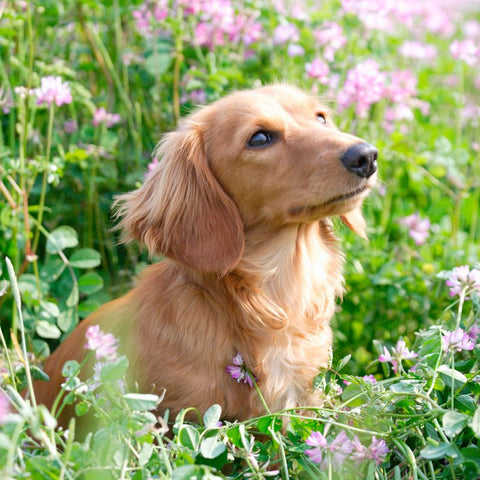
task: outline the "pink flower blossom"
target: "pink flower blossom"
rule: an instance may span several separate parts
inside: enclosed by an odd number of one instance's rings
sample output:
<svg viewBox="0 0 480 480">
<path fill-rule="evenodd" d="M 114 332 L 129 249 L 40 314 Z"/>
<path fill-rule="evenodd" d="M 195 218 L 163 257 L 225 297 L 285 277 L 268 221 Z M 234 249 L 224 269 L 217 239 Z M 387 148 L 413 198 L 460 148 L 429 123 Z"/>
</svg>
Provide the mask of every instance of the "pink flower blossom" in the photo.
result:
<svg viewBox="0 0 480 480">
<path fill-rule="evenodd" d="M 417 357 L 419 355 L 417 353 L 409 351 L 406 345 L 405 341 L 400 339 L 397 343 L 395 348 L 393 348 L 391 352 L 384 346 L 383 348 L 384 352 L 383 354 L 379 356 L 379 361 L 383 363 L 391 363 L 395 374 L 398 373 L 399 367 L 402 363 L 402 360 L 409 360 Z"/>
<path fill-rule="evenodd" d="M 154 158 L 148 165 L 147 167 L 147 171 L 145 174 L 145 179 L 149 178 L 151 176 L 158 165 L 159 164 L 159 160 L 158 158 Z"/>
<path fill-rule="evenodd" d="M 68 82 L 63 82 L 61 77 L 57 76 L 48 76 L 41 79 L 41 86 L 33 90 L 34 93 L 37 98 L 37 105 L 47 104 L 49 107 L 53 102 L 58 106 L 65 104 L 69 104 L 73 101 Z"/>
<path fill-rule="evenodd" d="M 114 362 L 117 358 L 117 352 L 118 346 L 117 339 L 110 333 L 105 334 L 100 328 L 99 325 L 93 325 L 88 327 L 86 334 L 87 343 L 84 346 L 85 349 L 95 351 L 96 360 L 102 359 Z"/>
<path fill-rule="evenodd" d="M 386 97 L 390 99 L 394 102 L 405 102 L 416 95 L 417 78 L 408 70 L 399 70 L 391 73 L 389 85 L 385 89 L 384 93 Z"/>
<path fill-rule="evenodd" d="M 233 359 L 233 364 L 235 365 L 230 365 L 226 367 L 225 372 L 229 375 L 239 383 L 241 382 L 247 384 L 251 387 L 253 387 L 253 379 L 244 362 L 244 360 L 241 354 L 237 352 L 237 355 Z"/>
<path fill-rule="evenodd" d="M 450 296 L 460 295 L 460 294 L 464 289 L 469 290 L 473 290 L 480 294 L 480 270 L 475 268 L 474 267 L 471 271 L 468 265 L 467 265 L 454 268 L 451 273 L 450 278 L 446 281 L 446 285 L 450 287 Z"/>
<path fill-rule="evenodd" d="M 475 346 L 468 334 L 464 332 L 462 328 L 459 328 L 453 331 L 448 331 L 442 338 L 442 347 L 444 352 L 446 353 L 450 351 L 455 352 L 460 352 L 463 350 L 473 350 Z"/>
<path fill-rule="evenodd" d="M 346 45 L 347 40 L 343 33 L 343 29 L 338 23 L 332 22 L 325 22 L 321 27 L 313 32 L 315 38 L 320 46 L 324 47 L 324 51 L 323 56 L 327 61 L 332 62 L 336 51 L 342 48 Z"/>
<path fill-rule="evenodd" d="M 357 115 L 362 118 L 366 118 L 371 105 L 379 101 L 383 96 L 385 88 L 386 75 L 380 71 L 378 63 L 373 60 L 367 60 L 348 71 L 346 80 L 338 95 L 338 105 L 340 112 L 351 105 L 355 105 L 355 110 Z"/>
<path fill-rule="evenodd" d="M 295 42 L 299 42 L 299 33 L 298 29 L 295 25 L 290 23 L 279 25 L 275 28 L 273 35 L 273 43 L 276 45 L 282 45 L 290 41 Z"/>
<path fill-rule="evenodd" d="M 310 78 L 314 78 L 318 80 L 322 84 L 326 85 L 328 82 L 329 69 L 328 65 L 318 58 L 315 58 L 312 63 L 307 63 L 305 67 L 307 73 Z"/>
<path fill-rule="evenodd" d="M 476 344 L 477 341 L 479 336 L 480 336 L 480 322 L 477 321 L 477 322 L 472 325 L 467 333 L 468 336 L 473 343 Z"/>
<path fill-rule="evenodd" d="M 329 447 L 331 454 L 332 463 L 335 468 L 339 468 L 343 464 L 347 458 L 353 451 L 353 447 L 352 443 L 343 429 L 331 443 Z"/>
<path fill-rule="evenodd" d="M 6 421 L 11 411 L 11 407 L 10 402 L 6 394 L 1 390 L 0 391 L 0 425 L 1 425 L 7 422 Z"/>
<path fill-rule="evenodd" d="M 287 48 L 287 55 L 291 57 L 299 56 L 303 56 L 305 52 L 305 49 L 301 46 L 297 44 L 289 44 Z"/>
<path fill-rule="evenodd" d="M 409 230 L 409 234 L 414 240 L 417 245 L 421 245 L 425 242 L 429 235 L 429 231 L 431 226 L 429 218 L 421 218 L 418 213 L 415 213 L 399 220 L 401 224 L 405 225 Z"/>
<path fill-rule="evenodd" d="M 306 441 L 307 445 L 311 446 L 316 448 L 306 450 L 305 452 L 308 457 L 315 463 L 322 463 L 324 451 L 328 445 L 327 439 L 323 435 L 321 432 L 313 431 L 307 439 Z"/>
<path fill-rule="evenodd" d="M 385 441 L 381 439 L 377 439 L 374 435 L 368 450 L 369 452 L 369 458 L 375 461 L 377 465 L 382 463 L 389 451 L 389 449 Z"/>
<path fill-rule="evenodd" d="M 428 44 L 424 44 L 420 42 L 416 41 L 406 41 L 400 46 L 398 51 L 402 56 L 406 58 L 410 58 L 420 60 L 434 60 L 437 56 L 437 50 L 435 46 Z"/>
<path fill-rule="evenodd" d="M 478 61 L 480 51 L 475 42 L 471 39 L 467 39 L 463 41 L 454 40 L 449 48 L 450 52 L 454 58 L 464 61 L 468 65 L 473 65 Z"/>
<path fill-rule="evenodd" d="M 75 120 L 71 119 L 64 121 L 63 127 L 65 132 L 71 134 L 77 131 L 78 129 L 78 124 Z"/>
<path fill-rule="evenodd" d="M 95 127 L 103 123 L 108 127 L 111 127 L 120 122 L 121 118 L 119 114 L 115 113 L 111 113 L 106 111 L 103 107 L 96 109 L 94 113 L 92 122 Z"/>
</svg>

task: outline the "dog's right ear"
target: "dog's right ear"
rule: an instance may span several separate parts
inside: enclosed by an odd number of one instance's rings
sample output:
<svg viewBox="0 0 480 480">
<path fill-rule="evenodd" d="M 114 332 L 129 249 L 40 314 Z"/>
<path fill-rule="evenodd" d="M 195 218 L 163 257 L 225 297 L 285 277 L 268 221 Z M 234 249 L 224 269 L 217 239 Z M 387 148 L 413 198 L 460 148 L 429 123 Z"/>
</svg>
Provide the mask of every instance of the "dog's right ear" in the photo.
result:
<svg viewBox="0 0 480 480">
<path fill-rule="evenodd" d="M 203 272 L 214 272 L 221 275 L 225 274 L 237 264 L 243 252 L 244 246 L 243 222 L 236 206 L 217 181 L 208 165 L 200 127 L 192 122 L 186 129 L 175 131 L 166 135 L 156 150 L 156 154 L 160 160 L 159 164 L 140 189 L 118 197 L 116 201 L 117 217 L 121 218 L 119 228 L 123 229 L 126 242 L 135 239 L 146 245 L 151 255 L 157 252 Z"/>
</svg>

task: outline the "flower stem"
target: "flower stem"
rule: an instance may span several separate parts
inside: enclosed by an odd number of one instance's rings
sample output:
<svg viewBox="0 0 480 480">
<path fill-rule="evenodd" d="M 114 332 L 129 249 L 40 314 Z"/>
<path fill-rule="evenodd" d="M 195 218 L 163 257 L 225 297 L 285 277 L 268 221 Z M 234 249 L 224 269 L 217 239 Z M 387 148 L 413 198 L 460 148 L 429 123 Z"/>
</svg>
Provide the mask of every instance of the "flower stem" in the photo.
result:
<svg viewBox="0 0 480 480">
<path fill-rule="evenodd" d="M 48 174 L 48 167 L 50 160 L 53 131 L 54 111 L 54 102 L 51 102 L 49 110 L 49 115 L 47 135 L 47 141 L 45 161 L 45 168 L 43 173 L 41 190 L 37 220 L 37 225 L 34 238 L 32 249 L 33 253 L 35 253 L 37 249 L 39 240 L 40 232 L 39 226 L 41 226 L 43 221 L 43 215 L 44 211 L 46 194 Z"/>
</svg>

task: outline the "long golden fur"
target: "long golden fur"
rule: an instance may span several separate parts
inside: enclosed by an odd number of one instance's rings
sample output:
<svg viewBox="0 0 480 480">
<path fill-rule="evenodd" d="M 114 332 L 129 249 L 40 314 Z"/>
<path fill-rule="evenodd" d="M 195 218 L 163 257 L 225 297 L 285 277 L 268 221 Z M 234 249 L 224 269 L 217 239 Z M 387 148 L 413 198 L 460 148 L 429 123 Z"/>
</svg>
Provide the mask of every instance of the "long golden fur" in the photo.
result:
<svg viewBox="0 0 480 480">
<path fill-rule="evenodd" d="M 107 304 L 79 324 L 63 344 L 46 360 L 45 369 L 51 381 L 35 383 L 37 400 L 51 406 L 62 382 L 61 368 L 66 360 L 84 358 L 85 330 L 95 324 L 119 337 L 130 357 L 130 379 L 142 392 L 165 392 L 160 412 L 168 408 L 174 413 L 183 407 L 195 406 L 202 412 L 215 402 L 221 405 L 226 419 L 244 419 L 263 413 L 255 390 L 230 378 L 224 371 L 239 351 L 254 374 L 267 403 L 272 410 L 318 404 L 318 395 L 312 391 L 312 381 L 319 368 L 327 365 L 332 338 L 329 322 L 343 288 L 342 268 L 343 258 L 333 233 L 330 217 L 340 216 L 348 227 L 365 237 L 365 224 L 359 207 L 375 181 L 376 150 L 357 137 L 339 131 L 333 124 L 328 111 L 318 100 L 291 86 L 277 85 L 237 92 L 197 111 L 181 123 L 177 130 L 166 135 L 154 154 L 162 161 L 141 188 L 118 198 L 118 216 L 127 241 L 137 240 L 146 245 L 151 254 L 161 254 L 168 258 L 144 270 L 136 287 L 126 295 Z M 369 147 L 367 171 L 358 172 L 364 161 L 345 164 L 345 152 L 358 145 Z M 250 140 L 260 131 L 259 140 L 272 140 L 261 146 Z"/>
</svg>

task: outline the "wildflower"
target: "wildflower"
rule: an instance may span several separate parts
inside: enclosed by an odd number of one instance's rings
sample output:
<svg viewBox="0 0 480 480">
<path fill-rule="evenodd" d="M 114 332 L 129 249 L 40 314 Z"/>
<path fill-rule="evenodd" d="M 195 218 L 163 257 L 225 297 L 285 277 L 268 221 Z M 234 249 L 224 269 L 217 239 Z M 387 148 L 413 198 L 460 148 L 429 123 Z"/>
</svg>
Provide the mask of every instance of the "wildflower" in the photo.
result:
<svg viewBox="0 0 480 480">
<path fill-rule="evenodd" d="M 351 105 L 355 105 L 355 110 L 358 117 L 366 118 L 371 105 L 381 100 L 384 94 L 386 77 L 384 73 L 380 71 L 378 63 L 373 60 L 367 60 L 348 71 L 346 80 L 337 97 L 339 110 L 343 110 Z"/>
<path fill-rule="evenodd" d="M 10 402 L 8 398 L 5 393 L 4 394 L 2 390 L 0 390 L 0 425 L 5 423 L 9 414 L 10 414 Z"/>
<path fill-rule="evenodd" d="M 41 78 L 41 86 L 33 90 L 33 92 L 37 98 L 37 105 L 47 104 L 49 107 L 54 101 L 57 106 L 65 104 L 70 104 L 72 101 L 72 96 L 68 82 L 62 82 L 62 78 L 58 76 L 49 76 Z"/>
<path fill-rule="evenodd" d="M 394 102 L 399 103 L 404 103 L 416 94 L 417 79 L 409 70 L 399 70 L 391 73 L 390 80 L 390 85 L 385 90 L 385 96 L 389 98 Z"/>
<path fill-rule="evenodd" d="M 273 43 L 276 45 L 282 45 L 290 41 L 298 42 L 299 38 L 299 33 L 297 28 L 294 24 L 288 23 L 286 24 L 280 25 L 275 28 L 273 35 Z"/>
<path fill-rule="evenodd" d="M 463 350 L 473 350 L 475 345 L 470 337 L 461 327 L 453 331 L 447 331 L 445 335 L 442 338 L 442 348 L 445 353 L 450 352 L 460 352 Z"/>
<path fill-rule="evenodd" d="M 431 225 L 429 219 L 427 218 L 424 219 L 420 217 L 418 213 L 416 213 L 400 219 L 400 223 L 408 227 L 409 229 L 409 234 L 414 240 L 417 245 L 421 245 L 425 242 L 429 235 L 429 230 Z"/>
<path fill-rule="evenodd" d="M 409 351 L 404 340 L 400 339 L 397 343 L 395 348 L 393 348 L 391 354 L 385 346 L 383 347 L 384 353 L 379 356 L 379 361 L 383 363 L 390 362 L 392 365 L 394 373 L 397 373 L 402 360 L 409 360 L 417 357 L 419 355 L 417 353 Z"/>
<path fill-rule="evenodd" d="M 410 58 L 420 60 L 433 60 L 437 56 L 437 52 L 436 48 L 432 45 L 428 44 L 424 44 L 420 42 L 416 41 L 406 41 L 400 46 L 398 51 L 402 56 L 406 58 Z"/>
<path fill-rule="evenodd" d="M 321 59 L 317 58 L 310 63 L 307 63 L 305 67 L 307 72 L 308 76 L 312 78 L 316 78 L 320 83 L 324 85 L 328 83 L 328 79 L 329 69 L 328 65 L 324 63 Z"/>
<path fill-rule="evenodd" d="M 159 163 L 159 159 L 158 158 L 155 158 L 148 164 L 147 168 L 147 172 L 145 174 L 145 179 L 149 178 L 153 173 Z"/>
<path fill-rule="evenodd" d="M 297 44 L 289 44 L 287 48 L 287 55 L 291 57 L 299 56 L 303 56 L 305 52 L 304 48 L 301 46 Z"/>
<path fill-rule="evenodd" d="M 322 463 L 323 459 L 324 450 L 327 448 L 328 444 L 327 440 L 321 432 L 313 431 L 307 439 L 306 442 L 308 446 L 316 447 L 312 449 L 306 450 L 305 453 L 314 463 Z"/>
<path fill-rule="evenodd" d="M 449 48 L 450 52 L 454 58 L 464 61 L 468 65 L 474 65 L 478 59 L 480 52 L 475 43 L 472 39 L 467 39 L 463 41 L 454 40 Z"/>
<path fill-rule="evenodd" d="M 385 441 L 381 439 L 378 439 L 374 436 L 373 436 L 371 444 L 368 450 L 370 459 L 374 460 L 377 465 L 382 463 L 389 451 L 389 450 Z"/>
<path fill-rule="evenodd" d="M 96 359 L 104 359 L 108 361 L 115 361 L 117 358 L 117 351 L 118 347 L 117 340 L 113 335 L 109 333 L 105 334 L 100 328 L 99 325 L 88 326 L 86 333 L 87 342 L 83 348 L 90 350 L 95 351 Z"/>
<path fill-rule="evenodd" d="M 377 383 L 377 382 L 376 378 L 373 375 L 369 374 L 371 375 L 366 375 L 362 377 L 365 382 L 371 384 Z"/>
<path fill-rule="evenodd" d="M 348 456 L 352 453 L 353 449 L 352 443 L 343 429 L 330 444 L 329 449 L 331 453 L 331 457 L 334 467 L 338 468 L 344 463 Z"/>
<path fill-rule="evenodd" d="M 78 130 L 78 123 L 73 119 L 69 119 L 64 122 L 63 127 L 65 132 L 71 134 Z"/>
<path fill-rule="evenodd" d="M 474 267 L 471 271 L 468 265 L 457 267 L 452 270 L 450 278 L 446 281 L 446 285 L 450 287 L 450 296 L 460 295 L 463 290 L 473 290 L 478 292 L 476 293 L 480 293 L 480 270 L 475 268 Z"/>
<path fill-rule="evenodd" d="M 244 360 L 241 354 L 237 352 L 237 355 L 233 359 L 233 364 L 235 365 L 230 365 L 226 367 L 225 372 L 228 374 L 239 383 L 242 382 L 249 385 L 251 387 L 253 387 L 253 380 L 251 374 L 248 370 L 244 362 Z"/>
<path fill-rule="evenodd" d="M 476 343 L 478 338 L 480 334 L 480 324 L 478 321 L 474 324 L 473 324 L 467 333 L 468 337 L 471 339 L 474 344 Z M 0 295 L 1 297 L 1 293 L 0 291 Z"/>
<path fill-rule="evenodd" d="M 108 127 L 111 127 L 116 124 L 120 122 L 121 118 L 119 114 L 115 113 L 110 113 L 105 110 L 102 106 L 101 108 L 96 109 L 94 113 L 92 122 L 95 127 L 103 123 Z"/>
<path fill-rule="evenodd" d="M 313 33 L 315 38 L 320 45 L 324 47 L 324 51 L 323 56 L 327 61 L 332 62 L 336 51 L 345 46 L 347 41 L 345 36 L 343 34 L 343 29 L 338 23 L 332 22 L 325 22 L 320 29 L 315 30 Z"/>
</svg>

